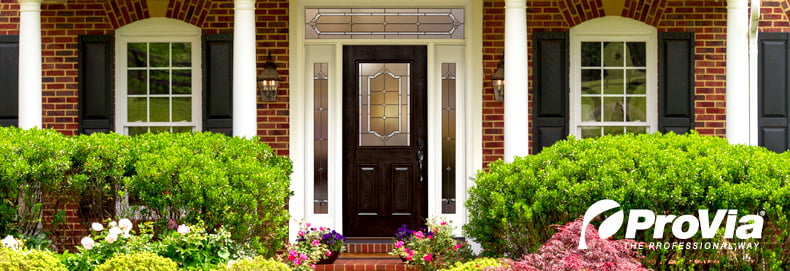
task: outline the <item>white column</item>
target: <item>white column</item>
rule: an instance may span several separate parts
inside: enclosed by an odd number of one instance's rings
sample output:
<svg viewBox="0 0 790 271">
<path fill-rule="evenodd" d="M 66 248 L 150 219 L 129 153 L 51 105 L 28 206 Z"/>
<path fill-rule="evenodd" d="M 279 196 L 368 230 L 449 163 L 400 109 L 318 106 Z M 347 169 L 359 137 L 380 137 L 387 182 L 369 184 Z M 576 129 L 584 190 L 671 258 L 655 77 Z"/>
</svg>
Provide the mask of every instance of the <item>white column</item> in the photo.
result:
<svg viewBox="0 0 790 271">
<path fill-rule="evenodd" d="M 749 36 L 748 34 L 749 24 L 747 0 L 728 0 L 727 29 L 726 58 L 726 137 L 731 144 L 749 144 L 750 117 L 749 72 Z"/>
<path fill-rule="evenodd" d="M 234 33 L 233 56 L 233 136 L 250 138 L 257 135 L 257 116 L 256 61 L 255 4 L 255 0 L 234 0 Z"/>
<path fill-rule="evenodd" d="M 504 161 L 512 162 L 515 156 L 525 156 L 529 154 L 529 125 L 528 114 L 529 110 L 528 97 L 528 67 L 527 44 L 526 0 L 505 0 L 505 70 L 504 129 Z"/>
<path fill-rule="evenodd" d="M 20 4 L 19 65 L 19 128 L 28 129 L 36 127 L 42 128 L 42 76 L 41 31 L 40 12 L 41 0 L 19 0 Z"/>
</svg>

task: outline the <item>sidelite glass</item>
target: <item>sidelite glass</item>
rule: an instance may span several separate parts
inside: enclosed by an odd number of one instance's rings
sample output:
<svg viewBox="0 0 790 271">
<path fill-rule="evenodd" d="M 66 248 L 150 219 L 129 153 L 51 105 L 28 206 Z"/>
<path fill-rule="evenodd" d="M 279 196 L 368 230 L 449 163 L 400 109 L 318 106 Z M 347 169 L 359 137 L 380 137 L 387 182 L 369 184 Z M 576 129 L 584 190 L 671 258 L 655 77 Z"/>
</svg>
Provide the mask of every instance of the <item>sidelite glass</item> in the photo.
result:
<svg viewBox="0 0 790 271">
<path fill-rule="evenodd" d="M 456 92 L 456 63 L 443 63 L 442 66 L 442 213 L 447 214 L 452 214 L 456 213 L 456 193 L 455 188 L 456 183 L 455 179 L 456 175 Z"/>
<path fill-rule="evenodd" d="M 127 44 L 127 121 L 127 131 L 129 135 L 134 135 L 149 132 L 179 132 L 190 131 L 194 128 L 192 112 L 192 60 L 191 43 L 185 42 L 138 42 Z"/>
<path fill-rule="evenodd" d="M 597 41 L 593 42 L 581 42 L 581 57 L 580 122 L 578 126 L 582 137 L 595 137 L 607 134 L 640 133 L 646 133 L 649 126 L 647 121 L 646 60 L 646 42 Z"/>
<path fill-rule="evenodd" d="M 359 121 L 359 146 L 410 146 L 410 140 L 410 67 L 410 63 L 359 63 L 359 70 Z"/>
<path fill-rule="evenodd" d="M 328 214 L 328 180 L 327 176 L 328 166 L 328 81 L 329 77 L 328 72 L 328 63 L 314 63 L 314 75 L 313 79 L 314 91 L 314 184 L 314 214 Z"/>
</svg>

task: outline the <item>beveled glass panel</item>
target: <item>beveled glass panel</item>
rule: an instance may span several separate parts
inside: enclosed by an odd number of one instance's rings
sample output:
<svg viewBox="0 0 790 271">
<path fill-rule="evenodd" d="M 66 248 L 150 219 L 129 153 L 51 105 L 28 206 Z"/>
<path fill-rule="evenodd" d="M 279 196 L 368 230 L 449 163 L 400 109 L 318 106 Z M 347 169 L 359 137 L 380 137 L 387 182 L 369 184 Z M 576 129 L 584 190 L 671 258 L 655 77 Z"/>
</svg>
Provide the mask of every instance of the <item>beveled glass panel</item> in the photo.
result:
<svg viewBox="0 0 790 271">
<path fill-rule="evenodd" d="M 581 132 L 582 138 L 590 138 L 597 137 L 601 136 L 601 127 L 596 126 L 592 126 L 590 127 L 581 127 Z"/>
<path fill-rule="evenodd" d="M 149 43 L 150 55 L 149 53 L 150 60 L 149 67 L 170 67 L 170 43 Z"/>
<path fill-rule="evenodd" d="M 581 83 L 581 94 L 599 94 L 601 91 L 601 70 L 597 69 L 593 70 L 585 70 L 587 69 L 581 71 L 582 82 Z"/>
<path fill-rule="evenodd" d="M 305 38 L 310 39 L 332 38 L 337 39 L 448 39 L 464 39 L 464 9 L 380 9 L 305 9 Z"/>
<path fill-rule="evenodd" d="M 187 122 L 192 121 L 192 105 L 190 97 L 172 97 L 172 122 Z"/>
<path fill-rule="evenodd" d="M 626 121 L 647 121 L 646 111 L 647 113 L 646 99 L 645 97 L 627 97 L 626 116 Z"/>
<path fill-rule="evenodd" d="M 150 73 L 151 78 L 150 79 L 150 94 L 170 94 L 170 70 L 151 70 Z"/>
<path fill-rule="evenodd" d="M 127 67 L 147 67 L 147 43 L 127 43 Z"/>
<path fill-rule="evenodd" d="M 582 42 L 581 51 L 582 67 L 600 67 L 602 62 L 601 61 L 601 42 Z"/>
<path fill-rule="evenodd" d="M 142 95 L 147 94 L 147 70 L 128 70 L 127 75 L 127 93 L 130 95 Z"/>
<path fill-rule="evenodd" d="M 605 67 L 623 67 L 625 58 L 624 53 L 624 42 L 604 42 L 604 46 L 603 61 Z"/>
<path fill-rule="evenodd" d="M 144 97 L 129 97 L 127 100 L 127 122 L 142 122 L 147 121 L 147 99 Z"/>
<path fill-rule="evenodd" d="M 360 141 L 360 146 L 400 146 L 409 144 L 408 135 L 410 130 L 409 123 L 409 84 L 410 64 L 404 63 L 360 63 L 359 68 L 360 76 L 359 81 L 360 121 L 359 125 Z"/>
<path fill-rule="evenodd" d="M 192 58 L 191 51 L 191 43 L 172 43 L 172 67 L 191 67 Z"/>
<path fill-rule="evenodd" d="M 631 67 L 646 67 L 646 42 L 626 42 L 626 52 L 628 56 L 626 66 Z"/>
<path fill-rule="evenodd" d="M 314 66 L 314 75 L 313 79 L 314 93 L 314 182 L 314 214 L 327 214 L 329 205 L 328 198 L 328 95 L 328 82 L 329 76 L 327 63 L 316 63 Z"/>
<path fill-rule="evenodd" d="M 353 24 L 351 28 L 352 33 L 353 32 L 383 32 L 384 30 L 384 25 L 382 24 Z"/>
<path fill-rule="evenodd" d="M 604 97 L 603 112 L 604 121 L 623 121 L 624 117 L 624 103 L 622 97 Z"/>
<path fill-rule="evenodd" d="M 614 70 L 608 69 L 604 71 L 604 94 L 618 94 L 622 95 L 624 92 L 624 70 L 620 69 Z"/>
<path fill-rule="evenodd" d="M 173 94 L 192 94 L 192 70 L 172 70 L 172 88 Z"/>
<path fill-rule="evenodd" d="M 170 122 L 170 103 L 169 98 L 151 97 L 150 100 L 149 110 L 150 122 Z"/>
<path fill-rule="evenodd" d="M 447 214 L 452 214 L 456 213 L 456 179 L 456 133 L 455 129 L 456 123 L 456 63 L 443 63 L 442 67 L 442 163 L 441 171 L 442 175 L 442 213 Z"/>
<path fill-rule="evenodd" d="M 600 108 L 600 102 L 601 98 L 596 96 L 592 97 L 581 97 L 581 111 L 582 121 L 600 121 L 601 117 L 600 116 L 601 113 Z"/>
<path fill-rule="evenodd" d="M 646 70 L 641 69 L 637 70 L 626 70 L 626 94 L 646 94 L 646 87 L 647 89 L 646 80 L 647 80 L 646 75 Z"/>
</svg>

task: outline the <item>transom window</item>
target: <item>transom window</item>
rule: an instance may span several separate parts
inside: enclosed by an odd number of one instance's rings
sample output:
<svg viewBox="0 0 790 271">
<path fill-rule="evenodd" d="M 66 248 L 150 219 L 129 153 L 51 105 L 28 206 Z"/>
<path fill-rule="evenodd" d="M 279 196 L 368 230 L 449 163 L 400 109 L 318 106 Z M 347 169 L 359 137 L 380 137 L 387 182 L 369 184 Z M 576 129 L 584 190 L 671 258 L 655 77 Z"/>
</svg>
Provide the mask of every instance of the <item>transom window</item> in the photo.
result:
<svg viewBox="0 0 790 271">
<path fill-rule="evenodd" d="M 610 134 L 639 133 L 648 133 L 656 130 L 657 116 L 657 45 L 655 28 L 630 19 L 606 17 L 589 21 L 574 27 L 571 32 L 571 133 L 582 138 L 595 137 Z"/>
<path fill-rule="evenodd" d="M 121 28 L 117 33 L 116 52 L 116 111 L 118 118 L 116 125 L 118 134 L 136 135 L 151 132 L 187 132 L 200 130 L 201 106 L 200 32 L 198 27 L 174 20 L 158 18 L 139 21 Z"/>
</svg>

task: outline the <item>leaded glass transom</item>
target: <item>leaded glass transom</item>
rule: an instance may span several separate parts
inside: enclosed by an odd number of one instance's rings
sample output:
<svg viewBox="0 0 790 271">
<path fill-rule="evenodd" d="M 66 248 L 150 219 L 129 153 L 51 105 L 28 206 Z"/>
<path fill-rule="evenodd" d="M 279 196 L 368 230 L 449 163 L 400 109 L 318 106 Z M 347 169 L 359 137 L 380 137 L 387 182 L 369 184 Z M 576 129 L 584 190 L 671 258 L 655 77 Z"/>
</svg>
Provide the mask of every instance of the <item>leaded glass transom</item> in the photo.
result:
<svg viewBox="0 0 790 271">
<path fill-rule="evenodd" d="M 305 9 L 305 15 L 306 39 L 438 39 L 464 39 L 464 9 Z"/>
<path fill-rule="evenodd" d="M 359 63 L 359 72 L 360 132 L 360 146 L 409 146 L 410 122 L 410 63 Z"/>
</svg>

